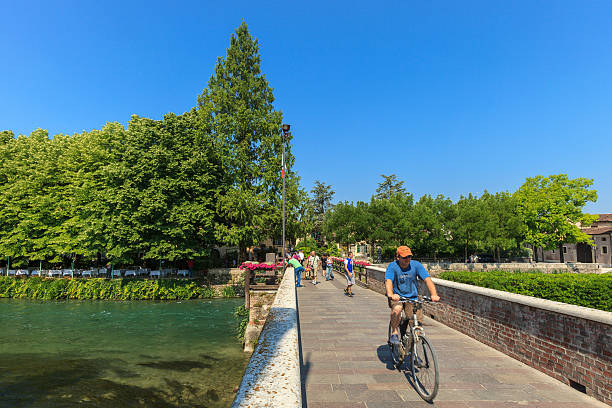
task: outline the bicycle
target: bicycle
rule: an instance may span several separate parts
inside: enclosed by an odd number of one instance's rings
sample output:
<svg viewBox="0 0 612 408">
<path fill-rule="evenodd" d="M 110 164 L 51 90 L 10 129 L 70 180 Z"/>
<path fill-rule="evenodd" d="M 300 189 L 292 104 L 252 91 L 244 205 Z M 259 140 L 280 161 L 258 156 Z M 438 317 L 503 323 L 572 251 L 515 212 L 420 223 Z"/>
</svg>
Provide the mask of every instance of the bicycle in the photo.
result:
<svg viewBox="0 0 612 408">
<path fill-rule="evenodd" d="M 388 337 L 388 343 L 390 348 L 394 366 L 400 371 L 406 361 L 406 357 L 410 357 L 408 361 L 413 384 L 418 394 L 426 401 L 431 402 L 437 394 L 439 386 L 439 375 L 437 358 L 434 350 L 431 344 L 424 334 L 424 330 L 417 320 L 417 310 L 422 308 L 424 302 L 431 302 L 431 297 L 421 297 L 415 301 L 405 298 L 400 298 L 400 303 L 411 303 L 413 306 L 413 323 L 411 326 L 409 320 L 406 316 L 403 307 L 402 310 L 399 328 L 400 334 L 400 345 L 393 345 L 390 340 L 392 332 L 391 324 L 389 324 Z"/>
</svg>

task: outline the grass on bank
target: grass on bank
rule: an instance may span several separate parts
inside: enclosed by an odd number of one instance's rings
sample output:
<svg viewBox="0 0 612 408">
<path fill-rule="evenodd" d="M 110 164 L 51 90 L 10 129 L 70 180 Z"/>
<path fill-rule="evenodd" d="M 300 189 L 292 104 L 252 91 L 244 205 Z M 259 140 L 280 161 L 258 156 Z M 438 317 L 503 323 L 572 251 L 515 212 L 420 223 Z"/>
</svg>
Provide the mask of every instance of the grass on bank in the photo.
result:
<svg viewBox="0 0 612 408">
<path fill-rule="evenodd" d="M 126 279 L 117 279 L 111 280 L 95 278 L 85 279 L 50 279 L 40 278 L 16 279 L 12 277 L 0 277 L 0 298 L 25 298 L 47 300 L 62 300 L 66 299 L 85 300 L 176 300 L 199 299 L 218 297 L 235 297 L 241 289 L 230 285 L 219 289 L 205 283 L 193 280 L 170 279 L 156 280 Z"/>
<path fill-rule="evenodd" d="M 579 274 L 571 273 L 555 274 L 533 273 L 518 273 L 502 271 L 475 272 L 471 271 L 445 271 L 440 273 L 441 279 L 524 295 L 612 312 L 612 274 Z"/>
</svg>

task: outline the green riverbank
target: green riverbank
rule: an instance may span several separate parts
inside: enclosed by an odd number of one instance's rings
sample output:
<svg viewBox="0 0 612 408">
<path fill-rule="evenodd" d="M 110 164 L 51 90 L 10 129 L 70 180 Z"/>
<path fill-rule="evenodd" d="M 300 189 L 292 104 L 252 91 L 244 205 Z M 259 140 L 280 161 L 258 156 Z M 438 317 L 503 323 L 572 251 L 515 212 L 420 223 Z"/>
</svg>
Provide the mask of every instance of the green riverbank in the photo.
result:
<svg viewBox="0 0 612 408">
<path fill-rule="evenodd" d="M 161 279 L 157 280 L 129 279 L 101 279 L 97 278 L 81 279 L 63 279 L 31 278 L 21 279 L 10 277 L 0 277 L 0 298 L 55 300 L 171 300 L 206 299 L 217 297 L 234 297 L 242 294 L 243 287 L 233 285 L 210 285 L 203 281 L 183 279 Z"/>
</svg>

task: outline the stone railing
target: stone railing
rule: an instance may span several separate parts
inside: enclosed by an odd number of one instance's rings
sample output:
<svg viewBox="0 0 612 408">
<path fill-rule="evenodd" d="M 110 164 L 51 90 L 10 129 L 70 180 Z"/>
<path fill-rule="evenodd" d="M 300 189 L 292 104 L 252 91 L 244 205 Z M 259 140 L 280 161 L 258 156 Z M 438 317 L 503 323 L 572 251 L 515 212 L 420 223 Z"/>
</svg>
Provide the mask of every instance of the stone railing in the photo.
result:
<svg viewBox="0 0 612 408">
<path fill-rule="evenodd" d="M 583 307 L 433 278 L 442 302 L 426 305 L 425 310 L 426 315 L 545 373 L 612 406 L 612 390 L 610 386 L 610 374 L 612 370 L 612 313 Z M 368 287 L 384 294 L 384 268 L 368 267 Z M 423 284 L 421 293 L 427 293 Z"/>
<path fill-rule="evenodd" d="M 427 269 L 432 271 L 441 270 L 456 270 L 485 271 L 492 270 L 515 271 L 527 272 L 532 271 L 539 271 L 545 273 L 561 272 L 570 273 L 601 273 L 606 271 L 601 268 L 599 264 L 587 263 L 550 263 L 546 262 L 532 263 L 455 263 L 441 262 L 433 263 L 422 263 Z"/>
<path fill-rule="evenodd" d="M 292 268 L 288 268 L 279 287 L 256 346 L 246 370 L 232 407 L 301 407 L 301 388 L 296 295 Z"/>
</svg>

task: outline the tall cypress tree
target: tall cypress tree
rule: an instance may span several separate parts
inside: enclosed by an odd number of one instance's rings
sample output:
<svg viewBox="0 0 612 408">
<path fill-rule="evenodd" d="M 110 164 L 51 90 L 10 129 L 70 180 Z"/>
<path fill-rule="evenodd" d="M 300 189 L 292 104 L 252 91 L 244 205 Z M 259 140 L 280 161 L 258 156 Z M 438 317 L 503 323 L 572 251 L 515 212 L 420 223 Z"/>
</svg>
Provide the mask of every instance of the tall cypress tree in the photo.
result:
<svg viewBox="0 0 612 408">
<path fill-rule="evenodd" d="M 244 21 L 232 35 L 226 58 L 218 57 L 215 72 L 211 77 L 207 87 L 198 98 L 198 112 L 201 131 L 212 133 L 216 152 L 222 165 L 222 182 L 217 201 L 215 235 L 220 244 L 239 246 L 243 258 L 245 248 L 269 237 L 278 235 L 280 223 L 280 206 L 282 182 L 281 175 L 281 133 L 282 113 L 273 108 L 274 97 L 273 92 L 261 70 L 261 60 L 258 41 L 249 34 L 247 25 Z M 298 199 L 298 178 L 291 170 L 294 160 L 288 148 L 285 159 L 288 171 L 286 176 L 288 204 L 288 213 L 292 211 Z"/>
</svg>

